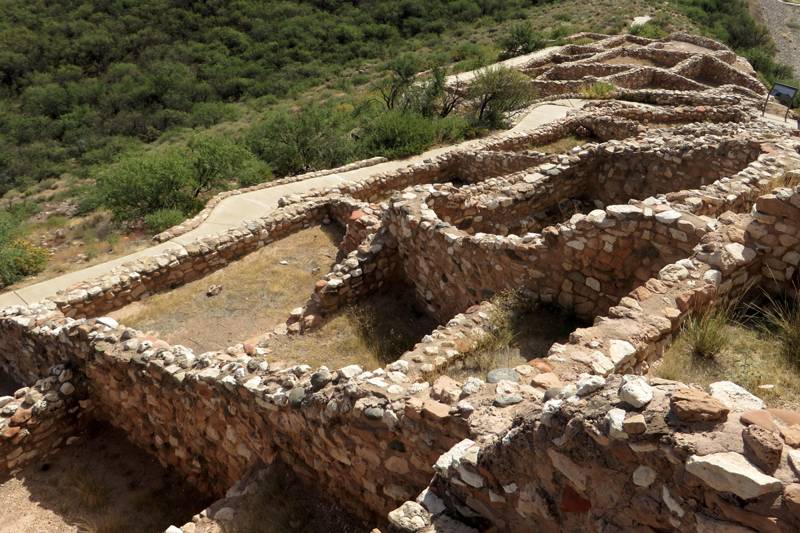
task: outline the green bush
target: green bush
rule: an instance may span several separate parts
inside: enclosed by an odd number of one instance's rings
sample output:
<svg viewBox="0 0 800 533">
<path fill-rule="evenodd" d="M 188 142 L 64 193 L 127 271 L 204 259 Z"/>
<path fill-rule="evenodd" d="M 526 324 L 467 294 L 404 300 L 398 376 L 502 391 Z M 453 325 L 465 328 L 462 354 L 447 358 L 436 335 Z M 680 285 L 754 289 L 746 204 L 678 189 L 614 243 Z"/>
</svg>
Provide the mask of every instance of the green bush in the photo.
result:
<svg viewBox="0 0 800 533">
<path fill-rule="evenodd" d="M 187 213 L 194 211 L 198 204 L 192 198 L 194 168 L 184 151 L 174 148 L 161 151 L 127 156 L 118 163 L 104 170 L 97 178 L 97 185 L 102 197 L 103 204 L 111 210 L 118 221 L 131 221 L 140 219 L 149 214 L 162 209 L 176 209 Z"/>
<path fill-rule="evenodd" d="M 237 182 L 239 187 L 248 187 L 269 181 L 273 178 L 272 169 L 268 164 L 254 158 L 245 162 L 245 163 L 239 171 L 237 175 Z"/>
<path fill-rule="evenodd" d="M 478 72 L 468 90 L 469 98 L 474 102 L 473 117 L 477 125 L 496 128 L 506 126 L 508 115 L 531 104 L 535 98 L 535 92 L 529 78 L 520 72 L 503 66 L 486 67 Z"/>
<path fill-rule="evenodd" d="M 354 157 L 354 146 L 348 133 L 355 125 L 354 119 L 328 106 L 308 106 L 296 111 L 281 109 L 267 113 L 263 119 L 250 128 L 246 136 L 246 144 L 257 157 L 268 164 L 279 175 L 291 175 L 309 171 L 338 166 Z"/>
<path fill-rule="evenodd" d="M 430 146 L 436 141 L 437 129 L 435 121 L 413 112 L 389 111 L 379 115 L 365 125 L 363 129 L 362 147 L 366 155 L 380 155 L 390 158 L 398 158 L 420 153 Z"/>
<path fill-rule="evenodd" d="M 21 217 L 13 212 L 5 211 L 0 213 L 0 286 L 9 285 L 27 276 L 33 275 L 44 269 L 47 261 L 47 251 L 19 237 Z"/>
<path fill-rule="evenodd" d="M 507 34 L 502 37 L 498 42 L 501 49 L 500 59 L 504 59 L 530 53 L 540 49 L 544 46 L 544 38 L 537 32 L 533 28 L 530 22 L 519 22 L 510 27 Z"/>
<path fill-rule="evenodd" d="M 97 177 L 98 194 L 101 202 L 112 211 L 117 221 L 130 222 L 141 220 L 157 211 L 170 210 L 190 215 L 202 207 L 206 196 L 239 184 L 241 179 L 252 181 L 255 175 L 269 175 L 268 168 L 256 161 L 252 153 L 245 147 L 225 137 L 204 133 L 190 138 L 186 147 L 171 147 L 142 154 L 130 154 L 115 165 L 107 169 Z M 85 199 L 90 202 L 96 199 L 91 192 Z"/>
<path fill-rule="evenodd" d="M 177 209 L 161 209 L 144 216 L 144 222 L 146 227 L 151 233 L 156 234 L 179 224 L 184 221 L 186 217 L 183 212 Z"/>
</svg>

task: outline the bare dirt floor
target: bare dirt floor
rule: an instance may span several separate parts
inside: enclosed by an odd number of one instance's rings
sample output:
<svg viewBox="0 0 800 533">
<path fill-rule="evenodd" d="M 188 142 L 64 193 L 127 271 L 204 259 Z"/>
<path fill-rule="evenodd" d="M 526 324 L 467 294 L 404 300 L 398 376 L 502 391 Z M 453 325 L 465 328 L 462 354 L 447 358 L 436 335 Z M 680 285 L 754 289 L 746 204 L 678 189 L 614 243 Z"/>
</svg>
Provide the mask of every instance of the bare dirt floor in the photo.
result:
<svg viewBox="0 0 800 533">
<path fill-rule="evenodd" d="M 639 58 L 622 55 L 601 62 L 606 64 L 615 65 L 649 66 L 658 66 L 657 64 L 650 60 L 643 58 Z"/>
<path fill-rule="evenodd" d="M 363 533 L 371 529 L 343 509 L 331 498 L 323 493 L 310 483 L 300 479 L 283 464 L 276 463 L 263 470 L 256 489 L 245 496 L 243 502 L 237 508 L 236 521 L 222 524 L 223 533 Z"/>
<path fill-rule="evenodd" d="M 223 349 L 263 334 L 286 320 L 291 310 L 304 304 L 313 292 L 314 283 L 334 266 L 343 232 L 337 224 L 331 224 L 305 229 L 261 249 L 210 275 L 167 292 L 155 295 L 115 311 L 111 316 L 124 325 L 153 334 L 172 344 L 182 344 L 198 352 Z M 217 296 L 207 296 L 208 288 L 217 284 L 223 288 Z"/>
<path fill-rule="evenodd" d="M 0 533 L 153 533 L 162 531 L 171 525 L 182 525 L 213 501 L 205 495 L 198 493 L 179 476 L 166 470 L 151 456 L 131 444 L 121 432 L 106 426 L 98 425 L 90 429 L 84 441 L 68 447 L 42 462 L 30 466 L 15 477 L 0 481 Z"/>
<path fill-rule="evenodd" d="M 325 365 L 332 370 L 355 363 L 369 370 L 379 368 L 397 359 L 438 325 L 436 321 L 425 314 L 415 298 L 414 289 L 402 284 L 393 284 L 336 314 L 319 328 L 303 335 L 291 337 L 277 337 L 271 340 L 268 347 L 273 352 L 268 355 L 268 360 L 286 364 L 308 364 L 313 367 Z"/>
</svg>

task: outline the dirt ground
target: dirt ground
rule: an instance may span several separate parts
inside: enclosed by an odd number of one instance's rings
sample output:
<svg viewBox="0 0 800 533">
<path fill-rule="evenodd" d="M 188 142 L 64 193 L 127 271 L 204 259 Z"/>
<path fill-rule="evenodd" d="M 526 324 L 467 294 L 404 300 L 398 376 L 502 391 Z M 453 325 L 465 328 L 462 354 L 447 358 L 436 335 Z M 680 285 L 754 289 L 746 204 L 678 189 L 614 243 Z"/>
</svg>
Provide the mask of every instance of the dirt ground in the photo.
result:
<svg viewBox="0 0 800 533">
<path fill-rule="evenodd" d="M 274 243 L 212 274 L 168 292 L 158 294 L 115 311 L 112 316 L 121 323 L 140 330 L 153 332 L 160 338 L 174 344 L 182 344 L 198 352 L 223 349 L 267 332 L 287 319 L 291 310 L 304 304 L 312 293 L 314 283 L 334 265 L 342 232 L 338 225 L 332 224 L 306 229 Z M 210 285 L 222 285 L 222 291 L 216 296 L 206 296 Z"/>
<path fill-rule="evenodd" d="M 213 500 L 196 492 L 177 475 L 166 470 L 152 457 L 134 446 L 118 431 L 105 426 L 92 427 L 85 441 L 66 448 L 43 463 L 31 465 L 16 477 L 0 481 L 0 533 L 64 533 L 69 532 L 92 533 L 153 533 L 162 531 L 170 525 L 182 525 Z"/>
<path fill-rule="evenodd" d="M 114 226 L 109 213 L 97 213 L 88 216 L 68 218 L 61 216 L 55 216 L 41 223 L 33 224 L 26 236 L 27 240 L 50 251 L 44 270 L 37 275 L 25 278 L 3 290 L 15 290 L 56 277 L 65 273 L 76 271 L 142 250 L 153 244 L 149 235 L 141 231 L 123 232 Z M 63 237 L 56 238 L 58 231 Z"/>
<path fill-rule="evenodd" d="M 298 478 L 284 464 L 276 463 L 266 469 L 263 476 L 258 483 L 258 488 L 247 496 L 242 505 L 237 508 L 237 519 L 232 523 L 223 523 L 223 533 L 363 533 L 371 529 L 341 508 L 334 500 L 311 484 Z"/>
<path fill-rule="evenodd" d="M 268 356 L 268 360 L 294 364 L 305 363 L 313 367 L 324 365 L 331 369 L 335 369 L 352 364 L 357 364 L 368 370 L 379 368 L 396 359 L 437 326 L 436 322 L 422 311 L 415 299 L 413 288 L 402 285 L 393 285 L 338 313 L 318 329 L 306 334 L 295 337 L 278 337 L 268 344 L 273 353 Z"/>
<path fill-rule="evenodd" d="M 642 58 L 639 58 L 622 55 L 601 62 L 603 63 L 613 65 L 621 65 L 644 66 L 658 66 L 657 64 L 650 60 Z"/>
</svg>

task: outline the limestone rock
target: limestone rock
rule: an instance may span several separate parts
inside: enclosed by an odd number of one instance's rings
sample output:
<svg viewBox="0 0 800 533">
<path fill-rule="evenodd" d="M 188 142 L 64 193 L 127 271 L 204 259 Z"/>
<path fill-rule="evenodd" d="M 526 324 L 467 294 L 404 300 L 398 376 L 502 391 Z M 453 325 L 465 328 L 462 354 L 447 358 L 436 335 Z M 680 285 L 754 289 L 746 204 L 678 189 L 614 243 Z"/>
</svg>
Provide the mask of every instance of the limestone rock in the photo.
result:
<svg viewBox="0 0 800 533">
<path fill-rule="evenodd" d="M 607 422 L 609 435 L 611 438 L 621 440 L 627 439 L 628 437 L 623 428 L 624 421 L 626 414 L 625 410 L 617 408 L 613 408 L 608 411 L 605 418 Z"/>
<path fill-rule="evenodd" d="M 652 400 L 653 396 L 652 388 L 643 377 L 639 376 L 625 375 L 623 379 L 622 383 L 619 389 L 619 395 L 621 400 L 637 409 L 645 406 Z"/>
<path fill-rule="evenodd" d="M 719 491 L 732 493 L 743 499 L 751 499 L 783 489 L 780 480 L 764 474 L 754 466 L 743 456 L 735 452 L 721 452 L 703 456 L 691 455 L 686 463 L 686 470 L 700 479 L 708 486 Z"/>
<path fill-rule="evenodd" d="M 412 533 L 422 530 L 431 524 L 430 514 L 417 502 L 408 501 L 388 514 L 389 522 L 400 531 Z"/>
<path fill-rule="evenodd" d="M 709 384 L 709 390 L 712 396 L 728 406 L 731 411 L 738 412 L 761 409 L 765 408 L 764 402 L 759 398 L 735 383 L 728 381 L 722 381 Z"/>
<path fill-rule="evenodd" d="M 654 482 L 657 477 L 656 471 L 649 467 L 644 465 L 640 465 L 633 473 L 632 478 L 634 484 L 640 487 L 648 487 Z"/>
<path fill-rule="evenodd" d="M 606 379 L 601 376 L 585 374 L 577 381 L 577 390 L 576 392 L 578 396 L 585 396 L 602 388 L 606 384 Z"/>
<path fill-rule="evenodd" d="M 518 373 L 514 369 L 510 368 L 498 368 L 491 371 L 487 374 L 487 383 L 497 383 L 501 381 L 505 381 L 518 382 L 520 378 Z"/>
</svg>

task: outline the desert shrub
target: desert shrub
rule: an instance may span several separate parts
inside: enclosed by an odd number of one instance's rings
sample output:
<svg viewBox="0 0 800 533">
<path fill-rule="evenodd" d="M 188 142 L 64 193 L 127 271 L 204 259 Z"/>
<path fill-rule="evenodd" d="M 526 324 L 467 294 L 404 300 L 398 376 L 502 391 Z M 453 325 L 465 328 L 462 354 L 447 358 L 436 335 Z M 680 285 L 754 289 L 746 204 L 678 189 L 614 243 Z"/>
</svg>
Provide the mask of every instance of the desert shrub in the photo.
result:
<svg viewBox="0 0 800 533">
<path fill-rule="evenodd" d="M 171 148 L 162 151 L 127 156 L 118 163 L 104 170 L 97 178 L 97 185 L 104 205 L 110 209 L 118 221 L 132 221 L 162 209 L 174 209 L 191 213 L 197 206 L 192 196 L 194 167 L 181 149 Z"/>
<path fill-rule="evenodd" d="M 246 160 L 236 175 L 237 182 L 239 187 L 248 187 L 269 181 L 274 177 L 270 165 L 257 159 L 253 158 Z"/>
<path fill-rule="evenodd" d="M 169 209 L 160 209 L 152 213 L 145 215 L 144 222 L 147 229 L 154 234 L 159 233 L 181 223 L 186 218 L 181 210 L 167 208 Z"/>
<path fill-rule="evenodd" d="M 665 37 L 668 33 L 665 29 L 664 26 L 656 21 L 652 20 L 644 24 L 640 24 L 632 27 L 630 31 L 631 34 L 647 38 L 658 39 Z"/>
<path fill-rule="evenodd" d="M 580 89 L 580 93 L 583 98 L 590 99 L 608 99 L 613 97 L 616 90 L 616 88 L 613 84 L 606 82 L 597 82 L 593 84 Z"/>
<path fill-rule="evenodd" d="M 366 154 L 375 155 L 382 155 L 390 158 L 403 157 L 419 153 L 423 151 L 435 142 L 437 133 L 436 123 L 414 112 L 389 111 L 380 114 L 363 127 L 362 147 Z"/>
<path fill-rule="evenodd" d="M 730 320 L 730 314 L 725 307 L 715 307 L 702 310 L 688 317 L 683 326 L 682 337 L 692 354 L 697 357 L 708 359 L 712 359 L 720 354 L 728 344 L 728 339 L 725 329 Z"/>
<path fill-rule="evenodd" d="M 220 102 L 198 102 L 192 106 L 190 114 L 190 122 L 192 126 L 196 127 L 200 126 L 207 127 L 223 121 L 234 120 L 238 118 L 240 114 L 238 109 L 234 105 Z"/>
<path fill-rule="evenodd" d="M 535 93 L 529 78 L 518 71 L 502 66 L 483 68 L 476 76 L 469 88 L 468 95 L 474 106 L 473 117 L 477 124 L 493 127 L 500 127 L 506 124 L 507 116 L 533 102 L 535 98 Z"/>
<path fill-rule="evenodd" d="M 227 137 L 209 134 L 199 134 L 190 139 L 188 143 L 188 155 L 194 171 L 191 179 L 192 185 L 191 195 L 195 198 L 206 192 L 223 189 L 230 182 L 235 179 L 246 163 L 253 159 L 252 153 L 245 147 L 234 142 Z"/>
<path fill-rule="evenodd" d="M 246 135 L 246 144 L 257 157 L 268 164 L 279 175 L 291 175 L 312 170 L 337 166 L 353 157 L 353 145 L 348 134 L 348 130 L 353 121 L 342 112 L 335 110 L 329 106 L 308 106 L 296 111 L 281 109 L 268 112 L 263 119 L 250 128 Z"/>
<path fill-rule="evenodd" d="M 403 54 L 390 62 L 386 69 L 387 73 L 385 77 L 377 83 L 377 89 L 387 109 L 392 110 L 403 101 L 403 97 L 414 81 L 415 75 L 420 69 L 420 64 L 415 56 L 408 54 Z"/>
<path fill-rule="evenodd" d="M 544 46 L 544 40 L 542 36 L 534 30 L 531 22 L 520 22 L 512 25 L 504 36 L 499 39 L 498 44 L 501 49 L 500 59 L 504 59 L 530 53 L 540 49 Z"/>
<path fill-rule="evenodd" d="M 86 197 L 89 201 L 97 194 L 102 205 L 110 209 L 118 222 L 134 222 L 163 210 L 190 215 L 202 207 L 205 197 L 212 193 L 239 184 L 239 180 L 252 181 L 259 174 L 267 174 L 266 166 L 256 161 L 254 155 L 245 147 L 225 137 L 206 133 L 190 138 L 186 147 L 170 147 L 157 151 L 129 154 L 118 163 L 104 170 L 97 178 L 97 193 L 91 193 Z M 161 214 L 152 219 L 154 226 L 164 218 Z"/>
<path fill-rule="evenodd" d="M 0 213 L 0 286 L 9 285 L 27 276 L 33 275 L 43 270 L 47 260 L 47 251 L 25 240 L 20 237 L 20 217 L 11 212 L 5 211 Z"/>
<path fill-rule="evenodd" d="M 767 304 L 757 307 L 765 319 L 762 326 L 765 333 L 776 339 L 780 346 L 782 355 L 796 365 L 800 367 L 800 293 L 796 289 L 792 295 L 781 298 L 767 296 Z"/>
</svg>

